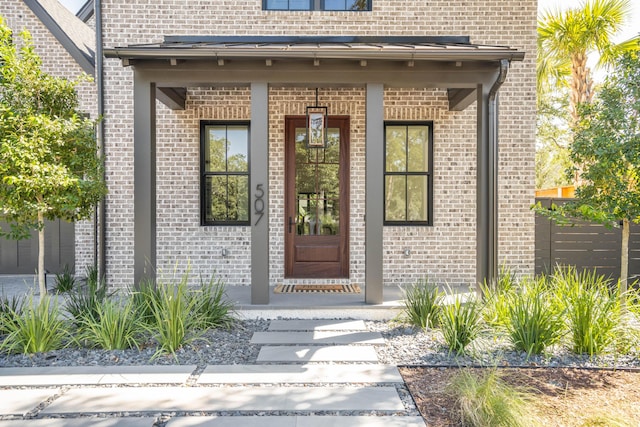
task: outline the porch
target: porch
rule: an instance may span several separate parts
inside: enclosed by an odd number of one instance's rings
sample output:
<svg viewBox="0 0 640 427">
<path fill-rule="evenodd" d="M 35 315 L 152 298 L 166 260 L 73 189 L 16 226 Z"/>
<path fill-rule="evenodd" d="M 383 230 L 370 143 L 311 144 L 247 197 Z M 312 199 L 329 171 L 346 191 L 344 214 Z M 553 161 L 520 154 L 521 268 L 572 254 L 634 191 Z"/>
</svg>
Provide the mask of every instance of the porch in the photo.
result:
<svg viewBox="0 0 640 427">
<path fill-rule="evenodd" d="M 144 277 L 153 278 L 157 263 L 156 172 L 156 98 L 175 110 L 185 109 L 187 88 L 228 85 L 247 85 L 250 91 L 250 147 L 251 206 L 260 206 L 261 221 L 255 218 L 250 222 L 251 305 L 272 304 L 298 307 L 306 296 L 285 296 L 273 294 L 270 271 L 270 245 L 274 224 L 281 224 L 281 218 L 269 220 L 271 207 L 283 201 L 273 199 L 269 173 L 269 145 L 272 120 L 269 107 L 271 87 L 363 87 L 365 98 L 366 201 L 364 205 L 364 292 L 353 296 L 357 304 L 382 304 L 395 299 L 392 288 L 383 284 L 383 235 L 384 175 L 384 88 L 438 88 L 447 90 L 450 111 L 462 110 L 475 102 L 477 113 L 476 130 L 477 152 L 476 201 L 476 281 L 493 280 L 497 277 L 497 225 L 498 149 L 497 92 L 506 77 L 510 62 L 523 60 L 524 53 L 507 47 L 473 45 L 464 37 L 337 38 L 227 37 L 166 37 L 165 42 L 155 45 L 129 46 L 104 50 L 107 58 L 121 58 L 123 65 L 133 67 L 134 143 L 134 278 L 136 283 Z M 335 296 L 327 296 L 326 305 L 349 304 L 342 294 L 334 303 Z M 314 305 L 325 296 L 314 294 Z"/>
</svg>

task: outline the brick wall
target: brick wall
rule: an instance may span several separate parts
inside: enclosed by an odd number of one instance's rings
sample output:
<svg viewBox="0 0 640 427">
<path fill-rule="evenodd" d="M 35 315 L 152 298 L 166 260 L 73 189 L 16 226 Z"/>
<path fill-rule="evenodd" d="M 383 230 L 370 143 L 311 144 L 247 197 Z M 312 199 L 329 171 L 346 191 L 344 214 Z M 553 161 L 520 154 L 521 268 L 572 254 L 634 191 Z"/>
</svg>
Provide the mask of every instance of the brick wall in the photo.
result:
<svg viewBox="0 0 640 427">
<path fill-rule="evenodd" d="M 42 60 L 42 69 L 47 73 L 54 76 L 72 79 L 80 77 L 84 72 L 71 56 L 23 1 L 10 0 L 0 2 L 0 16 L 4 17 L 10 28 L 16 33 L 26 29 L 31 34 L 36 51 Z M 93 221 L 82 221 L 75 224 L 75 232 L 76 238 L 75 251 L 76 273 L 83 273 L 86 265 L 93 265 Z M 97 117 L 96 87 L 93 82 L 85 81 L 77 86 L 80 110 L 89 114 L 93 118 Z"/>
<path fill-rule="evenodd" d="M 533 200 L 535 109 L 535 49 L 536 1 L 436 1 L 374 0 L 373 12 L 262 12 L 260 0 L 222 1 L 141 0 L 134 3 L 110 0 L 104 2 L 105 46 L 112 47 L 140 43 L 159 42 L 166 35 L 469 35 L 473 43 L 507 45 L 526 51 L 527 57 L 523 63 L 513 63 L 506 82 L 500 92 L 500 261 L 525 274 L 533 273 L 534 222 L 529 207 Z M 408 283 L 425 274 L 452 284 L 473 282 L 475 275 L 475 165 L 476 117 L 474 105 L 463 112 L 448 112 L 444 90 L 387 90 L 385 94 L 385 119 L 434 119 L 434 227 L 386 227 L 384 231 L 385 284 Z M 158 267 L 169 272 L 177 262 L 182 267 L 189 259 L 195 272 L 208 274 L 215 270 L 231 284 L 248 284 L 250 231 L 246 228 L 200 227 L 198 215 L 198 121 L 218 115 L 247 119 L 247 88 L 193 89 L 189 90 L 187 111 L 173 112 L 158 106 Z M 110 283 L 119 286 L 131 284 L 133 273 L 133 144 L 132 69 L 122 67 L 119 60 L 109 59 L 105 61 L 107 178 L 111 190 L 107 199 L 108 215 L 107 258 Z M 304 113 L 302 107 L 312 99 L 311 89 L 273 88 L 270 92 L 270 234 L 273 240 L 270 264 L 271 284 L 282 281 L 284 249 L 282 224 L 283 206 L 283 115 Z M 336 89 L 321 96 L 336 110 L 344 109 L 351 117 L 351 218 L 351 282 L 364 281 L 364 201 L 360 199 L 364 185 L 364 93 L 361 88 Z M 221 248 L 231 240 L 235 242 L 228 259 L 221 258 Z M 413 253 L 406 259 L 403 249 L 410 246 Z"/>
</svg>

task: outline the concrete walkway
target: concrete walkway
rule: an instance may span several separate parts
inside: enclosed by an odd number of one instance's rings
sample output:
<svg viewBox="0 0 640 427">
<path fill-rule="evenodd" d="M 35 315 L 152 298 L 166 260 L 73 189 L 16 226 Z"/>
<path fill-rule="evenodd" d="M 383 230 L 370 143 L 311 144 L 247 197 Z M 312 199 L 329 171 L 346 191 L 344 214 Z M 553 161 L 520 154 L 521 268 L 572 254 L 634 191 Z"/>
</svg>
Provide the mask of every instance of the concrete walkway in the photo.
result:
<svg viewBox="0 0 640 427">
<path fill-rule="evenodd" d="M 203 370 L 195 366 L 147 366 L 16 368 L 0 368 L 0 427 L 79 426 L 206 426 L 289 427 L 426 426 L 404 389 L 402 379 L 396 366 L 378 365 L 374 347 L 385 343 L 379 334 L 367 332 L 363 321 L 291 320 L 273 320 L 268 332 L 256 333 L 252 341 L 263 345 L 256 365 L 210 365 Z"/>
</svg>

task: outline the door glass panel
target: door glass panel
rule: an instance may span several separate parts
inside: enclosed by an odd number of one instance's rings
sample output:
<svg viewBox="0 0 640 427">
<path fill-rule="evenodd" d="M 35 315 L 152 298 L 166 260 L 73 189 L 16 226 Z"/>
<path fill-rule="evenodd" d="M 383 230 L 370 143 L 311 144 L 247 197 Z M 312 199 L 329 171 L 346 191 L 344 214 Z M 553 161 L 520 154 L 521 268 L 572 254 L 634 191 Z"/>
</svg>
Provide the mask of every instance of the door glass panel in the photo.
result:
<svg viewBox="0 0 640 427">
<path fill-rule="evenodd" d="M 328 128 L 328 143 L 327 148 L 308 148 L 306 141 L 306 128 L 297 128 L 295 132 L 296 144 L 296 200 L 297 206 L 296 235 L 339 235 L 339 192 L 340 186 L 339 177 L 340 135 L 338 128 Z"/>
</svg>

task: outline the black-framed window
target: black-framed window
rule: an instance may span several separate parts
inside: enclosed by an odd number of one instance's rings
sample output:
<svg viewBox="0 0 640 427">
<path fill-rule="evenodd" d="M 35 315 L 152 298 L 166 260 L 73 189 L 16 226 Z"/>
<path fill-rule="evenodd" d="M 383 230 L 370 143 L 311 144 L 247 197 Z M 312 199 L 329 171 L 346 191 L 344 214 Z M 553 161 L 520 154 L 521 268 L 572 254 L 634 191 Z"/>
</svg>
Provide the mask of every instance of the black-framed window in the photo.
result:
<svg viewBox="0 0 640 427">
<path fill-rule="evenodd" d="M 384 181 L 384 225 L 432 225 L 433 182 L 432 178 L 433 162 L 433 122 L 385 122 L 385 158 Z"/>
<path fill-rule="evenodd" d="M 328 11 L 372 11 L 372 0 L 263 0 L 263 10 L 278 10 L 301 11 L 319 10 Z"/>
<path fill-rule="evenodd" d="M 201 138 L 201 225 L 250 225 L 249 198 L 249 122 L 224 122 L 202 121 L 200 126 Z"/>
</svg>

